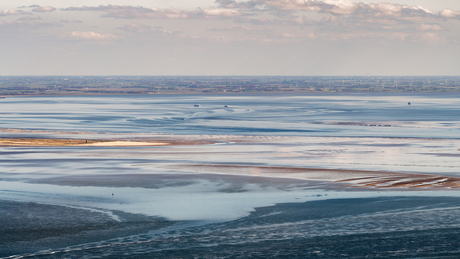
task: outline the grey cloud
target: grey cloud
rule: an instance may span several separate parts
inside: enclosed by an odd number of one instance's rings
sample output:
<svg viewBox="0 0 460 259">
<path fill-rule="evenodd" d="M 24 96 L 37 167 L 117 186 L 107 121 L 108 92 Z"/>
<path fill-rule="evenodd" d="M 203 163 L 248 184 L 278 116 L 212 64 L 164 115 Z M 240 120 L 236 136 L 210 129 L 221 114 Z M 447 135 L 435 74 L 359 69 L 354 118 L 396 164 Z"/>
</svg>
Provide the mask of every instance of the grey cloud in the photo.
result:
<svg viewBox="0 0 460 259">
<path fill-rule="evenodd" d="M 237 2 L 234 0 L 217 0 L 215 1 L 220 7 L 227 8 L 241 8 L 250 9 L 254 8 L 260 4 L 259 1 L 252 1 L 254 0 L 243 2 Z"/>
<path fill-rule="evenodd" d="M 39 5 L 35 5 L 37 4 L 33 5 L 30 5 L 27 7 L 32 8 L 36 8 L 41 6 Z"/>
</svg>

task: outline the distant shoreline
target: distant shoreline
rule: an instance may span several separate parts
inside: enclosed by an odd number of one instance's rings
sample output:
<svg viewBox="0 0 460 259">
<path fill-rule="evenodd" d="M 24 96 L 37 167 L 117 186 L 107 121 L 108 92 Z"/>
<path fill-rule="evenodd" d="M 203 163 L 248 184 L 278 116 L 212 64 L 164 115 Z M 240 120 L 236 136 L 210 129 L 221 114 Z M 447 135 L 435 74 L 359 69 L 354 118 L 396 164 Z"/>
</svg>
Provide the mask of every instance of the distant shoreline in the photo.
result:
<svg viewBox="0 0 460 259">
<path fill-rule="evenodd" d="M 360 94 L 358 93 L 367 94 L 402 94 L 406 95 L 415 94 L 439 94 L 456 93 L 460 93 L 460 90 L 456 91 L 434 92 L 425 91 L 415 92 L 400 92 L 396 91 L 376 92 L 366 91 L 358 92 L 347 92 L 325 91 L 296 91 L 284 92 L 280 91 L 266 92 L 243 92 L 239 93 L 233 92 L 210 92 L 173 92 L 141 94 L 134 93 L 134 94 L 125 93 L 113 94 L 108 94 L 102 93 L 98 94 L 78 93 L 46 94 L 17 95 L 7 95 L 0 98 L 1 99 L 13 98 L 18 97 L 62 97 L 85 96 L 145 96 L 168 95 L 230 95 L 253 94 L 264 94 L 268 95 L 281 94 Z"/>
<path fill-rule="evenodd" d="M 0 76 L 0 96 L 64 96 L 87 95 L 146 95 L 169 94 L 239 94 L 246 93 L 250 94 L 263 93 L 274 94 L 289 93 L 419 93 L 460 92 L 460 76 L 418 76 L 414 77 L 408 76 L 294 76 L 10 76 Z"/>
</svg>

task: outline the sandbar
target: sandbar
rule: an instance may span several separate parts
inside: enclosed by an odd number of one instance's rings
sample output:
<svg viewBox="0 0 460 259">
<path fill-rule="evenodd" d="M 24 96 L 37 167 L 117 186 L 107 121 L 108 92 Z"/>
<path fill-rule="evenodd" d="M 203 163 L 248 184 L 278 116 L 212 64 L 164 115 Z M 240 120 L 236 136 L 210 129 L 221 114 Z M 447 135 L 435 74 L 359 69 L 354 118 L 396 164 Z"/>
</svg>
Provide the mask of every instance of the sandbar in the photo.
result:
<svg viewBox="0 0 460 259">
<path fill-rule="evenodd" d="M 202 145 L 215 143 L 208 141 L 187 141 L 165 140 L 150 140 L 146 141 L 144 140 L 140 141 L 134 140 L 107 140 L 73 139 L 40 138 L 0 138 L 0 146 L 7 147 L 30 147 L 41 146 L 45 147 L 64 146 L 78 146 L 85 147 L 83 146 L 92 147 L 90 146 L 99 147 L 128 147 L 151 146 L 160 146 L 183 145 Z"/>
</svg>

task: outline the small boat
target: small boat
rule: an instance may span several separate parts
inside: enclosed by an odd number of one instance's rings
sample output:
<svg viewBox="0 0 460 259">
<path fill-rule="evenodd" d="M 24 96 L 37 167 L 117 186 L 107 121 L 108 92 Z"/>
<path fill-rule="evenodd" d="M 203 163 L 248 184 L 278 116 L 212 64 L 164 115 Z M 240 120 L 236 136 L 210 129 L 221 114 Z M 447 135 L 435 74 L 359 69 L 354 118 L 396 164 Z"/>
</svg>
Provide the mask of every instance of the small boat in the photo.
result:
<svg viewBox="0 0 460 259">
<path fill-rule="evenodd" d="M 411 105 L 411 102 L 408 102 L 408 105 Z"/>
<path fill-rule="evenodd" d="M 226 105 L 225 104 L 224 108 L 228 108 L 230 106 Z"/>
<path fill-rule="evenodd" d="M 201 105 L 199 104 L 195 104 L 194 107 L 201 107 Z"/>
</svg>

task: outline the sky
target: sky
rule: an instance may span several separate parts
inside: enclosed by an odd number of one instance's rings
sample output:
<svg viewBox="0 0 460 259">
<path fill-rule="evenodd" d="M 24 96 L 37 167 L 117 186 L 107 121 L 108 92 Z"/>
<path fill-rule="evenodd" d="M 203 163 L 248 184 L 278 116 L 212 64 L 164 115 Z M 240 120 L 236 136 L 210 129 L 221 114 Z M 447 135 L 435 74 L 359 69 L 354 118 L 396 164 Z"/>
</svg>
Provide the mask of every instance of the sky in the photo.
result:
<svg viewBox="0 0 460 259">
<path fill-rule="evenodd" d="M 390 0 L 383 2 L 364 0 L 360 1 L 342 0 L 115 0 L 0 0 L 0 76 L 21 75 L 287 75 L 310 76 L 354 76 L 369 75 L 392 76 L 415 76 L 460 75 L 460 0 Z"/>
</svg>

